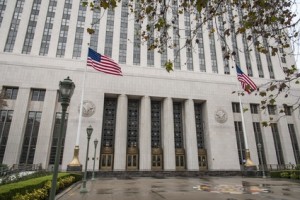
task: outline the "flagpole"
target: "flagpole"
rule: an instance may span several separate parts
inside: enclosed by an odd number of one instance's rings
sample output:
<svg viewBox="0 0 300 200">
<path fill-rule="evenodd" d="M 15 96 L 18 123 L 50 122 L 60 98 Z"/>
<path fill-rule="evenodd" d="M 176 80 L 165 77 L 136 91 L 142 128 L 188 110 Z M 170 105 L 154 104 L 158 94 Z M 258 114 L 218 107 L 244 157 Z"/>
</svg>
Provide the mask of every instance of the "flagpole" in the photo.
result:
<svg viewBox="0 0 300 200">
<path fill-rule="evenodd" d="M 244 116 L 243 112 L 244 114 L 242 103 L 241 97 L 239 93 L 238 94 L 240 107 L 242 122 L 243 133 L 245 146 L 245 154 L 246 162 L 244 164 L 245 167 L 251 169 L 255 169 L 256 167 L 256 166 L 252 160 L 251 161 L 250 151 L 248 146 L 248 142 L 247 137 L 245 123 Z M 239 92 L 239 85 L 237 82 L 237 89 Z"/>
<path fill-rule="evenodd" d="M 84 94 L 85 90 L 86 75 L 87 69 L 87 65 L 86 65 L 84 73 L 83 82 L 83 84 L 80 103 L 79 120 L 78 124 L 76 140 L 74 151 L 73 159 L 72 160 L 67 166 L 67 171 L 82 171 L 82 166 L 79 160 L 79 145 L 80 133 L 82 121 L 83 103 Z"/>
</svg>

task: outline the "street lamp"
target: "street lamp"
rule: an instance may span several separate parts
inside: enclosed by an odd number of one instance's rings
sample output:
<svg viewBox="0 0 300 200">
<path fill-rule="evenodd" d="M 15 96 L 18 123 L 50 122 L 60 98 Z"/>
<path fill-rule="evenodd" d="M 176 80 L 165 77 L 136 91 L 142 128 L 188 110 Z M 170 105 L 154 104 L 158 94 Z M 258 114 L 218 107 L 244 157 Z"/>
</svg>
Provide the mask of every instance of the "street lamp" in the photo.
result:
<svg viewBox="0 0 300 200">
<path fill-rule="evenodd" d="M 261 177 L 266 178 L 264 168 L 263 158 L 262 155 L 262 146 L 259 142 L 257 145 L 258 147 L 259 153 L 261 160 L 262 170 L 262 174 L 263 176 Z"/>
<path fill-rule="evenodd" d="M 90 180 L 95 180 L 95 164 L 96 156 L 96 152 L 98 141 L 96 138 L 94 141 L 94 144 L 95 148 L 94 155 L 93 170 L 92 175 L 92 179 Z"/>
<path fill-rule="evenodd" d="M 87 150 L 86 155 L 85 168 L 83 180 L 81 190 L 80 188 L 80 193 L 86 193 L 88 192 L 86 188 L 86 183 L 87 169 L 88 155 L 89 147 L 89 143 L 93 129 L 91 125 L 87 128 L 86 132 L 87 130 Z"/>
<path fill-rule="evenodd" d="M 56 188 L 58 172 L 58 168 L 60 160 L 61 148 L 62 144 L 63 128 L 64 130 L 65 115 L 68 107 L 75 88 L 75 85 L 69 77 L 68 77 L 62 81 L 60 81 L 59 86 L 59 91 L 61 99 L 62 112 L 60 130 L 56 152 L 52 181 L 51 187 L 50 196 L 49 200 L 54 200 L 56 192 Z"/>
</svg>

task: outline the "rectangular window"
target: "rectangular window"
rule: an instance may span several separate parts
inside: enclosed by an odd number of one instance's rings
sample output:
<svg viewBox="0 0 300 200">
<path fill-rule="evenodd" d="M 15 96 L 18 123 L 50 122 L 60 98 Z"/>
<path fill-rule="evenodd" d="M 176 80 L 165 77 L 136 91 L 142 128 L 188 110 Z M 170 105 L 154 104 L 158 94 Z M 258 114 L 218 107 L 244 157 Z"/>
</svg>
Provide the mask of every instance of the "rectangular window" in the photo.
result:
<svg viewBox="0 0 300 200">
<path fill-rule="evenodd" d="M 22 149 L 19 163 L 22 164 L 33 164 L 35 154 L 36 146 L 38 135 L 40 123 L 42 112 L 38 112 L 30 111 L 28 115 L 27 123 L 24 136 L 23 141 Z"/>
<path fill-rule="evenodd" d="M 52 141 L 50 156 L 49 160 L 49 164 L 54 164 L 55 162 L 56 152 L 58 145 L 58 140 L 60 133 L 60 129 L 62 117 L 62 113 L 61 112 L 57 112 L 56 114 L 54 127 Z M 64 125 L 63 132 L 61 147 L 61 150 L 59 164 L 63 163 L 62 162 L 65 141 L 65 137 L 67 128 L 68 114 L 66 113 Z"/>
<path fill-rule="evenodd" d="M 160 148 L 161 146 L 161 102 L 159 101 L 151 101 L 151 147 L 154 148 Z"/>
<path fill-rule="evenodd" d="M 284 109 L 285 115 L 290 116 L 292 115 L 293 110 L 293 106 L 284 105 Z"/>
<path fill-rule="evenodd" d="M 264 144 L 262 136 L 261 127 L 259 122 L 253 122 L 253 127 L 255 136 L 257 151 L 259 159 L 259 164 L 261 165 L 265 165 L 266 163 L 265 153 L 264 148 Z M 260 147 L 259 145 L 260 143 Z"/>
<path fill-rule="evenodd" d="M 240 165 L 243 165 L 246 157 L 245 154 L 245 149 L 244 136 L 243 132 L 242 123 L 241 121 L 234 121 L 235 130 L 236 134 L 236 139 L 238 152 L 239 160 Z"/>
<path fill-rule="evenodd" d="M 2 23 L 4 13 L 6 8 L 7 2 L 7 0 L 0 0 L 0 28 Z"/>
<path fill-rule="evenodd" d="M 128 100 L 128 116 L 127 141 L 127 146 L 130 147 L 138 147 L 139 139 L 139 100 L 135 100 L 132 99 Z"/>
<path fill-rule="evenodd" d="M 33 41 L 35 33 L 35 30 L 39 14 L 41 2 L 41 0 L 34 0 L 33 5 L 31 11 L 30 20 L 28 24 L 27 30 L 24 43 L 22 53 L 27 54 L 29 54 L 31 51 Z"/>
<path fill-rule="evenodd" d="M 269 115 L 275 115 L 276 113 L 276 105 L 269 105 L 267 106 Z"/>
<path fill-rule="evenodd" d="M 280 137 L 277 125 L 276 123 L 271 123 L 271 128 L 273 136 L 275 149 L 278 163 L 278 165 L 283 165 L 285 164 L 284 161 L 283 153 L 281 143 Z"/>
<path fill-rule="evenodd" d="M 290 135 L 292 145 L 295 159 L 296 164 L 300 164 L 300 153 L 299 146 L 295 130 L 294 124 L 288 124 L 288 127 Z"/>
<path fill-rule="evenodd" d="M 44 101 L 46 90 L 44 89 L 32 89 L 32 95 L 31 100 L 34 101 Z"/>
<path fill-rule="evenodd" d="M 13 111 L 11 110 L 0 110 L 0 164 L 4 162 L 3 161 L 5 151 L 8 138 L 10 128 L 12 120 L 13 115 Z"/>
<path fill-rule="evenodd" d="M 196 103 L 194 104 L 195 116 L 196 127 L 197 145 L 198 149 L 205 149 L 204 129 L 204 123 L 202 117 L 202 104 L 198 103 Z"/>
<path fill-rule="evenodd" d="M 18 31 L 18 29 L 21 19 L 22 14 L 25 1 L 26 0 L 17 0 L 17 2 L 14 10 L 13 17 L 11 21 L 11 23 L 8 35 L 4 49 L 4 52 L 12 52 L 14 47 L 15 42 Z"/>
<path fill-rule="evenodd" d="M 240 104 L 235 102 L 233 102 L 232 105 L 232 111 L 235 113 L 240 113 L 241 112 L 240 109 Z"/>
<path fill-rule="evenodd" d="M 105 98 L 104 103 L 103 121 L 102 130 L 101 146 L 104 147 L 114 147 L 114 140 L 115 132 L 116 118 L 117 100 L 115 99 Z"/>
<path fill-rule="evenodd" d="M 258 114 L 259 108 L 259 104 L 250 104 L 250 109 L 252 114 Z"/>
<path fill-rule="evenodd" d="M 282 63 L 286 63 L 286 58 L 285 57 L 281 57 L 281 61 Z"/>
<path fill-rule="evenodd" d="M 16 87 L 4 87 L 4 99 L 10 99 L 15 100 L 17 97 L 18 92 L 18 88 Z"/>
<path fill-rule="evenodd" d="M 184 148 L 183 141 L 183 127 L 182 110 L 182 103 L 180 102 L 173 102 L 173 109 L 174 127 L 174 132 L 175 148 Z"/>
<path fill-rule="evenodd" d="M 47 14 L 43 34 L 40 50 L 39 55 L 41 55 L 46 56 L 48 53 L 51 36 L 53 25 L 55 14 L 57 2 L 57 0 L 50 0 L 49 2 Z"/>
</svg>

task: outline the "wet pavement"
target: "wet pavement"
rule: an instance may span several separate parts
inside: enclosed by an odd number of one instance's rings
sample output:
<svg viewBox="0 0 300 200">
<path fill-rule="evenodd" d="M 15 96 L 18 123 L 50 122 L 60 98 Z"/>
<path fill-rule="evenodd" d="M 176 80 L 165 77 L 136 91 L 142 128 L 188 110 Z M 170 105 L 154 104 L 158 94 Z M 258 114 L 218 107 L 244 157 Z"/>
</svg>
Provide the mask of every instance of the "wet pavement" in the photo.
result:
<svg viewBox="0 0 300 200">
<path fill-rule="evenodd" d="M 298 182 L 286 179 L 274 179 L 268 178 L 264 179 L 260 178 L 232 177 L 215 177 L 193 178 L 183 178 L 179 177 L 169 178 L 150 178 L 140 177 L 138 178 L 129 178 L 125 179 L 111 178 L 99 178 L 94 181 L 88 181 L 87 184 L 88 193 L 80 193 L 81 182 L 70 188 L 62 194 L 58 195 L 56 199 L 63 200 L 201 200 L 205 199 L 214 200 L 253 200 L 259 199 L 286 200 L 300 200 L 300 182 Z"/>
</svg>

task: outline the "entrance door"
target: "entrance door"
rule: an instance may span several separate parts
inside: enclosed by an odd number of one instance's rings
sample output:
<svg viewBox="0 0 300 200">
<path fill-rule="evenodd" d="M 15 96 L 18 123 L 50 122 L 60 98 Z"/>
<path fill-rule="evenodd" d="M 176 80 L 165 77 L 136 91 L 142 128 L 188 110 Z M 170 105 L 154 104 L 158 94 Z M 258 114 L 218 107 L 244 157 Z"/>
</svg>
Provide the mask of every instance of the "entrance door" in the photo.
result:
<svg viewBox="0 0 300 200">
<path fill-rule="evenodd" d="M 101 154 L 100 165 L 100 169 L 103 170 L 112 170 L 112 164 L 113 158 L 113 154 Z"/>
<path fill-rule="evenodd" d="M 205 170 L 203 171 L 207 170 L 208 166 L 207 165 L 207 154 L 205 149 L 198 149 L 198 156 L 199 170 Z"/>
<path fill-rule="evenodd" d="M 185 156 L 183 155 L 176 155 L 176 170 L 184 170 L 185 168 Z"/>
<path fill-rule="evenodd" d="M 152 170 L 162 170 L 162 155 L 160 154 L 158 155 L 152 155 Z"/>
<path fill-rule="evenodd" d="M 127 170 L 137 170 L 138 168 L 138 155 L 136 154 L 128 154 L 127 157 Z"/>
</svg>

